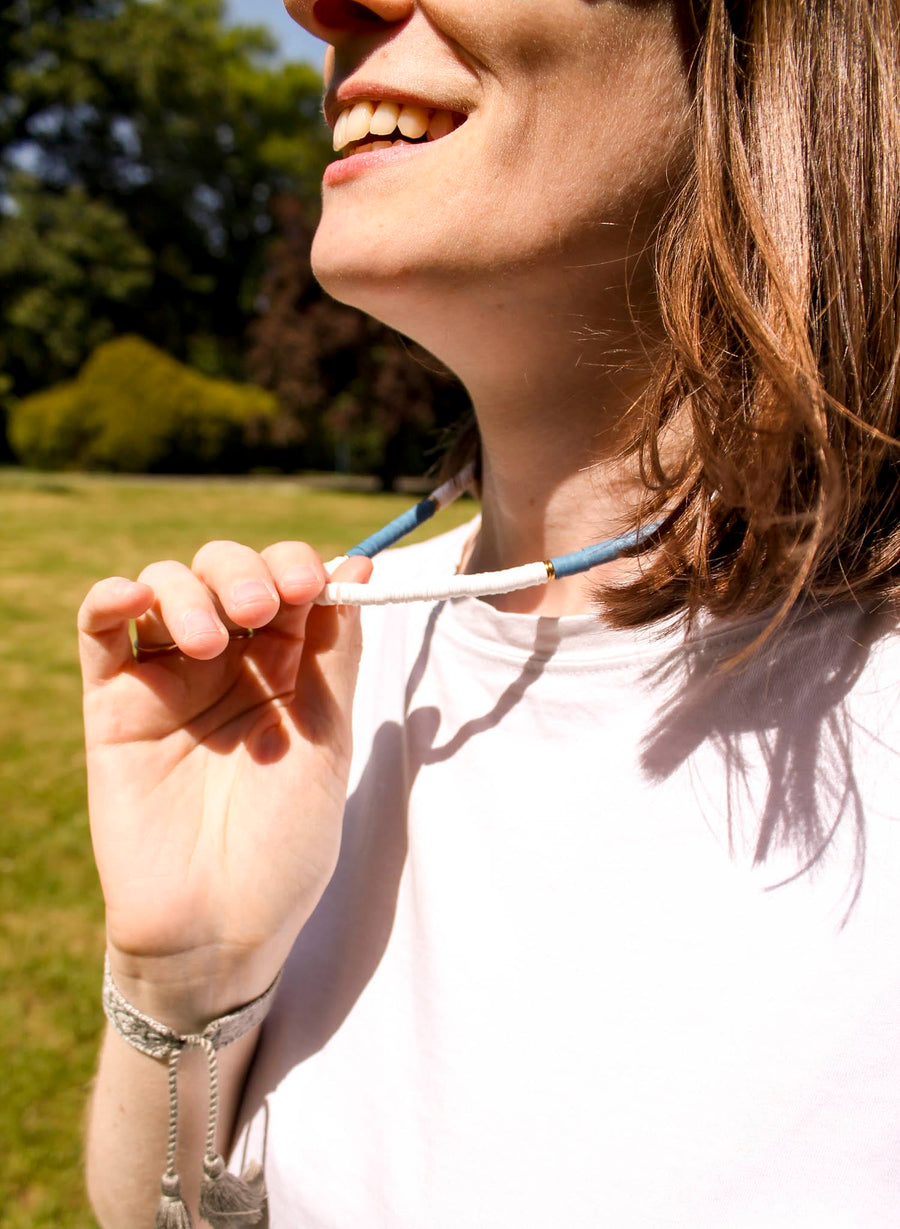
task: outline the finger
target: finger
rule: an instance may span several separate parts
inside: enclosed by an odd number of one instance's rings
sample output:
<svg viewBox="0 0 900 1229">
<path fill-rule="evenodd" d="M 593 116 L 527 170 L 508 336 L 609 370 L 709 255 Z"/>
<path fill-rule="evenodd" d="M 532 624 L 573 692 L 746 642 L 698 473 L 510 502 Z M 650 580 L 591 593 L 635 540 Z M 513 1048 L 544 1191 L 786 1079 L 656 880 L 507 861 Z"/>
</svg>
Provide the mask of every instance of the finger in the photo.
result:
<svg viewBox="0 0 900 1229">
<path fill-rule="evenodd" d="M 334 731 L 345 728 L 340 719 L 340 714 L 348 712 L 352 704 L 362 647 L 360 607 L 334 606 L 312 606 L 308 615 L 304 653 L 307 666 L 299 678 L 297 718 L 312 742 L 334 737 Z M 365 584 L 373 570 L 371 560 L 358 556 L 349 559 L 334 571 L 335 579 Z M 349 745 L 342 750 L 349 755 Z"/>
<path fill-rule="evenodd" d="M 137 620 L 137 640 L 140 645 L 151 648 L 162 645 L 175 645 L 186 656 L 199 660 L 209 660 L 221 654 L 229 643 L 228 631 L 219 615 L 213 596 L 200 578 L 182 564 L 174 561 L 163 561 L 149 565 L 141 574 L 139 579 L 153 588 L 155 599 L 150 610 Z"/>
<path fill-rule="evenodd" d="M 281 599 L 280 610 L 268 626 L 269 630 L 288 636 L 296 640 L 302 640 L 311 604 L 322 590 L 327 578 L 320 556 L 306 542 L 286 541 L 267 546 L 261 553 Z"/>
<path fill-rule="evenodd" d="M 360 617 L 360 607 L 336 606 L 314 606 L 311 611 L 307 627 L 307 646 L 310 653 L 319 656 L 325 663 L 327 654 L 334 651 L 336 655 L 334 661 L 340 663 L 349 662 L 353 679 L 358 661 L 358 644 L 362 644 L 359 631 Z M 362 556 L 352 556 L 336 568 L 331 579 L 355 583 L 366 583 L 370 578 L 373 568 L 372 560 Z M 346 665 L 340 664 L 338 668 L 343 671 Z"/>
<path fill-rule="evenodd" d="M 312 603 L 321 591 L 327 579 L 323 563 L 317 552 L 306 543 L 297 541 L 283 541 L 265 548 L 261 553 L 283 601 L 294 606 Z"/>
<path fill-rule="evenodd" d="M 99 685 L 113 677 L 133 661 L 133 653 L 130 632 L 130 621 L 144 614 L 154 601 L 154 591 L 149 585 L 119 577 L 103 579 L 93 586 L 79 609 L 77 622 L 83 679 L 86 685 Z"/>
<path fill-rule="evenodd" d="M 310 547 L 303 543 L 286 542 L 274 545 L 263 552 L 284 601 L 281 612 L 271 626 L 297 636 L 301 636 L 310 612 L 310 604 L 319 596 L 325 583 L 330 579 L 320 558 Z M 360 583 L 367 581 L 372 571 L 371 560 L 363 557 L 347 559 L 334 573 L 346 580 L 352 577 Z"/>
<path fill-rule="evenodd" d="M 344 581 L 350 583 L 367 583 L 371 576 L 374 565 L 372 559 L 365 556 L 348 556 L 327 579 L 335 581 Z"/>
<path fill-rule="evenodd" d="M 205 544 L 195 555 L 192 565 L 193 572 L 215 596 L 224 615 L 235 627 L 256 629 L 269 624 L 278 612 L 280 605 L 280 594 L 267 565 L 261 555 L 244 545 L 228 541 L 216 541 Z"/>
</svg>

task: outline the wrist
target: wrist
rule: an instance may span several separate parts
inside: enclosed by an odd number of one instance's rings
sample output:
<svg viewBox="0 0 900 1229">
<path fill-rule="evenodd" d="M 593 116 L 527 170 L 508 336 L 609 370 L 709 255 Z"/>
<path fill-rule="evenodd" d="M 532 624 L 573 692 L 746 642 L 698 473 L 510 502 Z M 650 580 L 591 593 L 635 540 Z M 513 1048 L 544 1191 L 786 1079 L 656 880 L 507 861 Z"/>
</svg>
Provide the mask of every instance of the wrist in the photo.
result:
<svg viewBox="0 0 900 1229">
<path fill-rule="evenodd" d="M 190 1216 L 182 1195 L 181 1180 L 176 1169 L 179 1113 L 178 1068 L 181 1055 L 188 1049 L 202 1050 L 208 1063 L 208 1116 L 199 1205 L 202 1216 L 212 1224 L 229 1223 L 255 1224 L 265 1218 L 266 1198 L 263 1168 L 253 1162 L 239 1178 L 230 1173 L 218 1150 L 219 1124 L 219 1100 L 218 1051 L 252 1033 L 264 1020 L 278 988 L 280 973 L 262 994 L 226 1015 L 208 1022 L 204 1029 L 183 1034 L 145 1012 L 127 999 L 114 979 L 107 954 L 103 983 L 103 1008 L 112 1028 L 126 1043 L 148 1057 L 168 1064 L 169 1122 L 165 1169 L 161 1179 L 156 1225 L 190 1225 Z"/>
<path fill-rule="evenodd" d="M 263 1021 L 273 1001 L 281 976 L 280 971 L 263 993 L 229 1012 L 210 1021 L 201 1029 L 187 1033 L 175 1029 L 170 1025 L 153 1017 L 128 999 L 116 982 L 107 956 L 105 961 L 103 987 L 103 1005 L 105 1013 L 116 1032 L 133 1046 L 151 1057 L 169 1059 L 190 1048 L 202 1048 L 208 1053 L 216 1051 L 248 1034 Z"/>
<path fill-rule="evenodd" d="M 113 982 L 125 1000 L 135 1008 L 175 1032 L 184 1035 L 202 1033 L 209 1023 L 238 1009 L 262 995 L 277 978 L 284 959 L 235 960 L 218 951 L 202 951 L 154 956 L 140 955 L 121 951 L 109 942 L 107 950 L 108 969 Z"/>
</svg>

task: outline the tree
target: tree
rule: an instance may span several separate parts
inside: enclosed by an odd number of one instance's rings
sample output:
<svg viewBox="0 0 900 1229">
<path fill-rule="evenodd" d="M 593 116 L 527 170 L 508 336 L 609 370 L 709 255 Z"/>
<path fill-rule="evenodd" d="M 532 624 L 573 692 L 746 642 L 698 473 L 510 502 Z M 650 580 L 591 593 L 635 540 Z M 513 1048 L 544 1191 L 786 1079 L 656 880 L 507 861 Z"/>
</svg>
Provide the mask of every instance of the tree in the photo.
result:
<svg viewBox="0 0 900 1229">
<path fill-rule="evenodd" d="M 320 81 L 313 70 L 298 64 L 274 65 L 271 37 L 258 28 L 225 29 L 222 0 L 12 0 L 0 12 L 0 249 L 9 249 L 0 271 L 0 367 L 21 395 L 75 370 L 101 336 L 138 331 L 172 354 L 191 359 L 213 372 L 239 373 L 245 327 L 251 316 L 270 223 L 268 204 L 272 194 L 287 190 L 314 198 L 328 149 L 319 115 Z"/>
<path fill-rule="evenodd" d="M 3 330 L 0 334 L 0 371 L 39 372 L 42 384 L 63 378 L 79 365 L 86 353 L 110 337 L 121 309 L 150 286 L 153 279 L 153 255 L 135 236 L 122 214 L 103 202 L 89 199 L 81 188 L 71 187 L 58 194 L 44 192 L 40 186 L 21 177 L 15 185 L 16 211 L 4 222 L 0 247 L 0 283 L 4 288 Z"/>
<path fill-rule="evenodd" d="M 166 355 L 142 339 L 125 336 L 98 347 L 76 378 L 20 400 L 12 413 L 10 438 L 24 464 L 42 468 L 79 468 L 134 472 L 220 472 L 244 469 L 254 458 L 253 441 L 278 408 L 274 397 L 261 388 L 203 376 Z"/>
<path fill-rule="evenodd" d="M 371 318 L 326 296 L 313 279 L 309 258 L 314 216 L 302 199 L 284 196 L 272 203 L 280 234 L 271 245 L 260 291 L 261 315 L 249 330 L 248 368 L 253 378 L 277 394 L 283 414 L 270 430 L 280 446 L 282 463 L 289 467 L 313 464 L 376 473 L 387 490 L 403 475 L 425 471 L 443 433 L 466 413 L 469 403 L 463 389 L 430 355 Z"/>
</svg>

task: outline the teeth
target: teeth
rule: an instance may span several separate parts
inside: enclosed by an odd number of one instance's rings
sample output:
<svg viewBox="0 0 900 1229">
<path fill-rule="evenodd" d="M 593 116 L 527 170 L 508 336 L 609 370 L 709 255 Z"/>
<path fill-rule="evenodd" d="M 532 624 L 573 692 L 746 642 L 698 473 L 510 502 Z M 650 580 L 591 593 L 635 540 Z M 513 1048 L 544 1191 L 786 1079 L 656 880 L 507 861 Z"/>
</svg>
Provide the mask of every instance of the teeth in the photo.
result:
<svg viewBox="0 0 900 1229">
<path fill-rule="evenodd" d="M 455 126 L 454 119 L 450 112 L 446 111 L 436 111 L 432 116 L 427 128 L 429 139 L 436 140 L 448 135 L 454 130 Z"/>
<path fill-rule="evenodd" d="M 376 108 L 370 122 L 370 130 L 373 135 L 380 136 L 389 136 L 397 126 L 400 109 L 399 104 L 388 101 L 381 101 Z"/>
<path fill-rule="evenodd" d="M 403 106 L 397 121 L 397 127 L 403 136 L 410 139 L 418 139 L 426 134 L 428 126 L 428 112 L 418 107 L 412 106 Z"/>
<path fill-rule="evenodd" d="M 372 102 L 364 101 L 356 104 L 350 109 L 344 137 L 345 143 L 349 143 L 361 140 L 369 134 L 369 125 L 375 108 Z"/>
<path fill-rule="evenodd" d="M 401 136 L 409 140 L 418 140 L 427 134 L 429 140 L 437 140 L 452 133 L 458 124 L 451 111 L 441 110 L 432 111 L 415 105 L 404 105 L 384 100 L 379 102 L 369 101 L 358 102 L 342 111 L 336 120 L 333 135 L 333 146 L 336 151 L 343 150 L 351 144 L 361 142 L 370 134 L 375 137 L 388 137 L 398 130 Z M 367 149 L 371 147 L 376 142 L 367 142 Z"/>
<path fill-rule="evenodd" d="M 338 117 L 333 132 L 333 147 L 336 152 L 340 150 L 347 143 L 346 136 L 347 122 L 349 118 L 349 111 L 342 111 Z"/>
</svg>

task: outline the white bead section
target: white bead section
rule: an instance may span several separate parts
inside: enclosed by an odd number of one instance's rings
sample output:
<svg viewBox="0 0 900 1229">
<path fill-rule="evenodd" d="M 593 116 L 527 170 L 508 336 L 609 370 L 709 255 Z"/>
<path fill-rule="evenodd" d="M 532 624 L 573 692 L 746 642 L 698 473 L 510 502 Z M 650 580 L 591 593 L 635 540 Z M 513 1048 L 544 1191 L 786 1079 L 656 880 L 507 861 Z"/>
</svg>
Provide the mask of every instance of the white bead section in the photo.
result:
<svg viewBox="0 0 900 1229">
<path fill-rule="evenodd" d="M 403 585 L 399 584 L 389 585 L 331 582 L 326 585 L 316 604 L 323 605 L 380 605 L 421 601 L 438 601 L 461 596 L 481 597 L 511 592 L 547 583 L 550 578 L 545 563 L 540 561 L 515 568 L 500 571 L 413 582 Z"/>
</svg>

